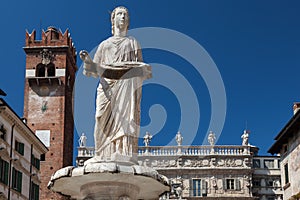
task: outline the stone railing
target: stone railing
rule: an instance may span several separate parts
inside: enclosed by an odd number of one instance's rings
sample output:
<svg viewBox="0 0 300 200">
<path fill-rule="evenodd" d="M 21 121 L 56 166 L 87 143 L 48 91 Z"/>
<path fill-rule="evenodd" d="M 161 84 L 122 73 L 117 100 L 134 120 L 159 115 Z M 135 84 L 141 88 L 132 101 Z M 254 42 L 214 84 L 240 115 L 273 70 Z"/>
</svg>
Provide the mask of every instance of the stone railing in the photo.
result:
<svg viewBox="0 0 300 200">
<path fill-rule="evenodd" d="M 199 156 L 204 155 L 202 156 L 209 155 L 250 155 L 250 146 L 234 146 L 216 145 L 214 146 L 157 146 L 139 147 L 138 150 L 138 155 L 141 156 L 165 156 L 180 155 Z"/>
<path fill-rule="evenodd" d="M 95 151 L 94 147 L 78 147 L 78 157 L 93 157 L 95 155 Z"/>
<path fill-rule="evenodd" d="M 140 146 L 138 149 L 138 156 L 167 156 L 186 155 L 190 156 L 221 155 L 250 155 L 250 146 L 234 146 L 217 145 L 213 146 L 150 146 L 144 147 L 146 146 Z M 95 153 L 94 147 L 78 147 L 78 157 L 92 157 L 96 154 Z"/>
</svg>

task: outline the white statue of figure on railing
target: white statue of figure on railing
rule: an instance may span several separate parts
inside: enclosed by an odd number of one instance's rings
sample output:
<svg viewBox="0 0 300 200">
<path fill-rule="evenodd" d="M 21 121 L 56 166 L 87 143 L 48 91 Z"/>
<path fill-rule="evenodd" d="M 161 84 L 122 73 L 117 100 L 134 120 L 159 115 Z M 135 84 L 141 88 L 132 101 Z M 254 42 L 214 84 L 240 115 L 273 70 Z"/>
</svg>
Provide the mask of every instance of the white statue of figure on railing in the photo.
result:
<svg viewBox="0 0 300 200">
<path fill-rule="evenodd" d="M 84 75 L 88 76 L 92 76 L 96 78 L 100 77 L 100 82 L 97 89 L 96 109 L 94 134 L 95 148 L 95 154 L 96 160 L 110 160 L 113 155 L 119 155 L 132 157 L 133 153 L 137 153 L 138 141 L 140 126 L 140 105 L 143 80 L 151 77 L 151 67 L 143 62 L 141 49 L 138 41 L 134 38 L 127 35 L 129 24 L 129 15 L 128 10 L 124 7 L 116 7 L 111 14 L 112 32 L 113 36 L 100 43 L 96 52 L 93 61 L 86 50 L 80 51 L 80 57 L 84 63 Z"/>
<path fill-rule="evenodd" d="M 182 145 L 183 137 L 184 136 L 182 136 L 180 131 L 178 131 L 175 138 L 178 146 L 181 146 Z"/>
<path fill-rule="evenodd" d="M 79 147 L 86 147 L 87 136 L 86 138 L 85 133 L 82 133 L 82 134 L 79 139 L 78 141 L 79 143 Z"/>
<path fill-rule="evenodd" d="M 147 131 L 144 137 L 143 136 L 144 141 L 143 141 L 146 147 L 149 146 L 152 138 L 152 135 L 148 132 Z"/>
<path fill-rule="evenodd" d="M 216 137 L 214 133 L 211 131 L 210 130 L 208 137 L 208 141 L 211 146 L 214 146 L 216 141 Z"/>
<path fill-rule="evenodd" d="M 249 144 L 249 134 L 250 132 L 246 130 L 244 130 L 242 137 L 241 135 L 242 141 L 242 145 L 244 146 L 248 146 Z"/>
</svg>

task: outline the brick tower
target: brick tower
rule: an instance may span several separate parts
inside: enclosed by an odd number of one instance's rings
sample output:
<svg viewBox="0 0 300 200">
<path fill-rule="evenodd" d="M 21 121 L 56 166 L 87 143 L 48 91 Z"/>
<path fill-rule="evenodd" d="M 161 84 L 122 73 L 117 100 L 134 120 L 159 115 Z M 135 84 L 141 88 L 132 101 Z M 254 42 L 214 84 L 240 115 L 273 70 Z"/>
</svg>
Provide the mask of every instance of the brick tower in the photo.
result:
<svg viewBox="0 0 300 200">
<path fill-rule="evenodd" d="M 41 174 L 40 199 L 46 200 L 51 199 L 64 199 L 59 195 L 54 193 L 46 188 L 52 174 L 59 169 L 63 167 L 72 165 L 73 151 L 73 131 L 74 127 L 73 112 L 73 88 L 75 77 L 75 73 L 77 69 L 76 64 L 76 51 L 68 30 L 63 33 L 53 27 L 49 27 L 46 31 L 42 31 L 42 40 L 36 40 L 36 32 L 34 31 L 30 34 L 26 31 L 26 43 L 24 49 L 26 56 L 26 73 L 25 82 L 24 105 L 24 116 L 27 120 L 28 125 L 44 143 L 49 148 L 49 152 L 45 156 L 45 158 L 41 158 Z"/>
</svg>

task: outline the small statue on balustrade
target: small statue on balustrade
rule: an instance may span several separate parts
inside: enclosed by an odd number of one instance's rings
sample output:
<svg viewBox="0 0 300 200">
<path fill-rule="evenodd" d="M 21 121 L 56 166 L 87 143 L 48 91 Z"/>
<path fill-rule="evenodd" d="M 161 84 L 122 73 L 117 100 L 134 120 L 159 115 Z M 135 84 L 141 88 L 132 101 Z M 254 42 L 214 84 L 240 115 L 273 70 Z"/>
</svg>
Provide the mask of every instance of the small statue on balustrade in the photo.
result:
<svg viewBox="0 0 300 200">
<path fill-rule="evenodd" d="M 175 138 L 178 145 L 179 146 L 183 145 L 182 144 L 183 138 L 180 131 L 178 131 Z"/>
<path fill-rule="evenodd" d="M 215 144 L 216 138 L 215 134 L 211 131 L 210 130 L 208 137 L 208 141 L 211 146 L 214 146 Z"/>
<path fill-rule="evenodd" d="M 143 136 L 144 141 L 143 141 L 146 147 L 149 146 L 152 138 L 152 135 L 148 132 L 147 131 L 144 137 Z"/>
<path fill-rule="evenodd" d="M 248 146 L 249 144 L 249 134 L 250 132 L 246 130 L 244 130 L 244 132 L 242 136 L 241 135 L 242 141 L 242 145 L 244 146 Z"/>
<path fill-rule="evenodd" d="M 82 133 L 82 134 L 79 139 L 78 142 L 79 142 L 79 146 L 82 147 L 86 147 L 87 136 L 86 138 L 85 133 Z"/>
</svg>

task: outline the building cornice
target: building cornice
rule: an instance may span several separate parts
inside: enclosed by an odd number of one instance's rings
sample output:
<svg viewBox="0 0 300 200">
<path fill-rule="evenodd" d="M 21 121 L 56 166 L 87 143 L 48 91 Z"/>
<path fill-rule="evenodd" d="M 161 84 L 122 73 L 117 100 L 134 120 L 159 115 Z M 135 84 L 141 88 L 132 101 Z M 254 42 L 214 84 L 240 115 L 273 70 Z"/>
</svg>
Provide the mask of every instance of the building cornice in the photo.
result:
<svg viewBox="0 0 300 200">
<path fill-rule="evenodd" d="M 276 141 L 274 143 L 270 148 L 268 151 L 268 153 L 274 154 L 278 154 L 282 148 L 282 146 L 286 144 L 287 143 L 289 138 L 293 137 L 295 128 L 296 129 L 299 129 L 300 123 L 300 112 L 297 112 L 288 122 L 275 138 Z"/>
<path fill-rule="evenodd" d="M 25 135 L 28 140 L 29 143 L 33 143 L 36 148 L 43 154 L 47 152 L 48 150 L 48 149 L 35 134 L 22 120 L 11 108 L 1 97 L 0 100 L 0 114 L 3 113 L 3 116 L 7 118 L 12 124 L 15 124 L 18 129 Z"/>
</svg>

